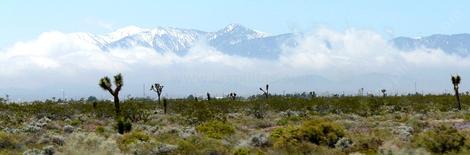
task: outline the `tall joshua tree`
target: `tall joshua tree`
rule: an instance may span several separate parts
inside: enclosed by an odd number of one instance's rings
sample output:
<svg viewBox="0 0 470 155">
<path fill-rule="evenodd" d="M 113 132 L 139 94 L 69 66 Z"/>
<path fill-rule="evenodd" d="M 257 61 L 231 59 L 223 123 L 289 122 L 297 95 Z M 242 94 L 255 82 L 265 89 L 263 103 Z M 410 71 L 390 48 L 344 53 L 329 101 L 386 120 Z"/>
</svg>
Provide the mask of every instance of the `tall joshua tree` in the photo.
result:
<svg viewBox="0 0 470 155">
<path fill-rule="evenodd" d="M 231 100 L 236 100 L 237 94 L 234 92 L 230 93 L 229 92 L 229 96 Z"/>
<path fill-rule="evenodd" d="M 164 86 L 158 83 L 155 83 L 155 84 L 151 86 L 151 90 L 152 90 L 157 93 L 158 100 L 158 104 L 160 104 L 160 99 L 162 91 L 162 90 Z"/>
<path fill-rule="evenodd" d="M 383 97 L 386 97 L 387 96 L 386 91 L 386 89 L 382 89 L 381 91 L 383 95 Z"/>
<path fill-rule="evenodd" d="M 315 98 L 317 96 L 315 91 L 311 91 L 310 93 L 309 91 L 309 94 L 311 98 Z"/>
<path fill-rule="evenodd" d="M 265 91 L 263 88 L 259 88 L 263 93 L 264 94 L 266 99 L 268 99 L 269 93 L 269 86 L 267 83 Z"/>
<path fill-rule="evenodd" d="M 103 89 L 107 91 L 114 97 L 114 101 L 116 116 L 119 116 L 120 114 L 119 93 L 123 85 L 123 79 L 121 73 L 120 73 L 114 76 L 114 83 L 116 86 L 114 90 L 112 88 L 112 84 L 110 78 L 106 76 L 100 79 L 99 84 L 99 86 Z"/>
<path fill-rule="evenodd" d="M 255 117 L 260 119 L 263 118 L 264 118 L 265 113 L 264 109 L 265 110 L 262 103 L 260 102 L 255 106 L 254 111 L 255 109 Z M 262 88 L 258 88 L 263 92 L 263 96 L 264 95 L 266 100 L 266 104 L 268 103 L 269 89 L 269 85 L 267 84 L 265 89 Z"/>
<path fill-rule="evenodd" d="M 211 96 L 209 92 L 207 92 L 207 100 L 210 101 L 211 100 Z"/>
<path fill-rule="evenodd" d="M 455 95 L 457 102 L 458 110 L 461 110 L 460 96 L 459 91 L 459 86 L 461 79 L 459 75 L 455 75 L 451 77 L 451 80 L 454 87 Z"/>
</svg>

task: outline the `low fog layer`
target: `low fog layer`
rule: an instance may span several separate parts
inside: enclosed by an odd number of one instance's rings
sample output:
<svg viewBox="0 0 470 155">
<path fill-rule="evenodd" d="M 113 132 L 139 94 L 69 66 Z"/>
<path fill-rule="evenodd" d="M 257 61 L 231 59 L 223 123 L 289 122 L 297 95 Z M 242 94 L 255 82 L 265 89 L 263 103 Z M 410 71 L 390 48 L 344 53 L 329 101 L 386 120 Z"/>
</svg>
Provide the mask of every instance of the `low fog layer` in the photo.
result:
<svg viewBox="0 0 470 155">
<path fill-rule="evenodd" d="M 33 40 L 21 42 L 0 50 L 0 94 L 8 94 L 15 100 L 25 100 L 42 99 L 54 97 L 61 98 L 64 91 L 66 98 L 79 98 L 93 95 L 99 98 L 109 98 L 108 94 L 97 87 L 98 79 L 106 75 L 111 76 L 117 73 L 123 73 L 124 78 L 123 97 L 129 95 L 139 97 L 144 95 L 154 96 L 149 89 L 150 83 L 159 82 L 165 86 L 163 95 L 169 97 L 184 97 L 190 94 L 203 95 L 208 92 L 217 97 L 235 91 L 242 95 L 250 95 L 260 93 L 258 88 L 269 82 L 273 93 L 290 93 L 308 91 L 315 91 L 319 94 L 338 93 L 355 94 L 360 87 L 369 92 L 378 94 L 380 89 L 387 89 L 390 94 L 415 92 L 415 83 L 419 92 L 440 93 L 451 90 L 450 74 L 459 73 L 463 78 L 461 88 L 465 91 L 470 89 L 470 85 L 466 82 L 470 77 L 470 58 L 446 53 L 438 49 L 418 49 L 411 51 L 402 51 L 395 48 L 387 39 L 375 32 L 367 30 L 349 29 L 341 32 L 321 27 L 309 33 L 296 36 L 296 46 L 285 46 L 277 59 L 266 59 L 245 57 L 227 54 L 208 45 L 204 40 L 200 40 L 186 54 L 177 54 L 173 52 L 160 52 L 144 47 L 137 47 L 122 49 L 115 49 L 103 51 L 100 47 L 78 38 L 74 35 L 60 32 L 45 32 Z"/>
</svg>

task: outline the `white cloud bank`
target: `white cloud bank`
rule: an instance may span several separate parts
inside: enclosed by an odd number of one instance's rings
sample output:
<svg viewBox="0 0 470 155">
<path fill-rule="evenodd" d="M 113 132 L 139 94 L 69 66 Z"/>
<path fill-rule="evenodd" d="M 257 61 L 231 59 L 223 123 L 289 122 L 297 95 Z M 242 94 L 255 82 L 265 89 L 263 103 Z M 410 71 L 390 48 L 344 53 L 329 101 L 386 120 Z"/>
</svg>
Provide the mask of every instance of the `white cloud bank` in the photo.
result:
<svg viewBox="0 0 470 155">
<path fill-rule="evenodd" d="M 62 88 L 66 91 L 69 97 L 84 97 L 89 95 L 106 96 L 97 86 L 97 80 L 104 75 L 112 75 L 118 72 L 124 73 L 125 81 L 125 89 L 123 94 L 142 95 L 142 85 L 154 82 L 161 82 L 167 85 L 166 96 L 181 96 L 194 93 L 201 95 L 208 91 L 218 95 L 231 91 L 236 91 L 246 94 L 257 93 L 257 87 L 266 83 L 280 84 L 278 88 L 272 86 L 278 93 L 284 90 L 295 91 L 315 90 L 337 92 L 344 90 L 352 92 L 361 87 L 369 88 L 373 90 L 383 87 L 409 92 L 412 81 L 418 81 L 424 91 L 444 91 L 449 85 L 449 75 L 453 73 L 462 73 L 464 82 L 468 74 L 463 71 L 470 69 L 470 58 L 452 55 L 436 49 L 421 49 L 407 52 L 398 50 L 380 35 L 374 32 L 365 30 L 350 29 L 343 32 L 322 28 L 307 35 L 299 36 L 297 40 L 298 45 L 294 47 L 285 47 L 277 60 L 264 60 L 228 55 L 202 43 L 197 44 L 186 54 L 182 56 L 171 52 L 159 53 L 150 48 L 138 47 L 131 49 L 116 49 L 108 51 L 103 51 L 98 47 L 84 40 L 80 40 L 73 34 L 67 34 L 59 32 L 47 32 L 40 35 L 37 39 L 25 42 L 19 42 L 10 47 L 0 50 L 0 93 L 9 94 L 15 98 L 36 99 L 48 98 L 53 96 L 60 97 Z M 329 83 L 322 83 L 307 87 L 299 81 L 289 81 L 294 85 L 283 85 L 282 81 L 308 76 L 323 77 Z M 361 83 L 370 74 L 372 79 Z M 380 79 L 385 77 L 390 79 Z"/>
</svg>

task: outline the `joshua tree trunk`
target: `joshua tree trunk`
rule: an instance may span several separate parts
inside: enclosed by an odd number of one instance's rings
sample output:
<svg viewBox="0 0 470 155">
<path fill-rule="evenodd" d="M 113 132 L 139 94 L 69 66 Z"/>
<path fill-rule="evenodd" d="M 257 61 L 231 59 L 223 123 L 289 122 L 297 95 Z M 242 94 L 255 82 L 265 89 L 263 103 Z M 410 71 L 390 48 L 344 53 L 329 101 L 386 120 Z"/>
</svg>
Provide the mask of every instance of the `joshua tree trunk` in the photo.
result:
<svg viewBox="0 0 470 155">
<path fill-rule="evenodd" d="M 116 115 L 119 116 L 120 114 L 120 106 L 119 101 L 120 103 L 119 98 L 117 93 L 115 96 L 114 94 L 114 103 Z"/>
<path fill-rule="evenodd" d="M 458 87 L 454 87 L 455 95 L 457 102 L 458 110 L 462 110 L 461 109 L 460 95 L 459 92 Z"/>
<path fill-rule="evenodd" d="M 160 95 L 158 95 L 158 104 L 161 105 L 160 99 Z"/>
</svg>

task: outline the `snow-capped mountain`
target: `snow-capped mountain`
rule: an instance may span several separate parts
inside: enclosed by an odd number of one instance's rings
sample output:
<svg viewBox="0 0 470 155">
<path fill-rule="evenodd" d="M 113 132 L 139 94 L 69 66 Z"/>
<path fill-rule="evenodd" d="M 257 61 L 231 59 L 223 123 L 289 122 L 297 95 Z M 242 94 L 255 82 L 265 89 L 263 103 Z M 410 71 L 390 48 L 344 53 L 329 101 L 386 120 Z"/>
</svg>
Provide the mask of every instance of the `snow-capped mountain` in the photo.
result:
<svg viewBox="0 0 470 155">
<path fill-rule="evenodd" d="M 217 32 L 209 33 L 209 40 L 214 44 L 228 44 L 232 45 L 248 40 L 263 38 L 267 36 L 267 34 L 265 33 L 249 29 L 240 25 L 236 24 L 231 24 L 225 27 L 225 28 L 218 31 Z"/>
<path fill-rule="evenodd" d="M 153 49 L 157 52 L 174 52 L 178 54 L 183 54 L 196 44 L 200 42 L 204 42 L 218 50 L 227 54 L 247 57 L 271 59 L 276 59 L 281 52 L 283 46 L 296 46 L 295 34 L 289 33 L 277 35 L 271 35 L 236 24 L 231 24 L 215 32 L 208 32 L 191 29 L 185 29 L 170 27 L 158 27 L 151 29 L 140 28 L 135 26 L 125 27 L 104 35 L 97 35 L 89 33 L 72 33 L 72 37 L 81 41 L 92 44 L 105 51 L 112 49 L 119 48 L 147 47 Z M 399 49 L 404 50 L 411 50 L 419 48 L 424 48 L 441 49 L 446 52 L 466 56 L 470 54 L 470 34 L 457 34 L 453 35 L 435 35 L 419 38 L 398 37 L 391 40 L 391 43 Z"/>
<path fill-rule="evenodd" d="M 396 47 L 402 50 L 413 50 L 419 48 L 441 49 L 446 52 L 455 54 L 463 56 L 466 56 L 470 54 L 470 34 L 458 34 L 448 35 L 436 34 L 438 35 L 433 35 L 425 37 L 418 38 L 400 37 L 393 39 L 392 42 Z"/>
<path fill-rule="evenodd" d="M 168 27 L 159 27 L 152 29 L 146 29 L 124 28 L 110 34 L 105 37 L 112 38 L 106 47 L 107 49 L 112 48 L 129 48 L 139 46 L 145 47 L 152 48 L 157 51 L 172 51 L 179 52 L 189 48 L 199 39 L 205 34 L 205 32 L 194 30 L 180 29 Z M 118 39 L 114 39 L 115 36 L 119 36 Z M 129 29 L 131 31 L 125 31 Z"/>
<path fill-rule="evenodd" d="M 276 58 L 281 50 L 281 46 L 288 42 L 293 38 L 293 34 L 286 34 L 271 36 L 266 33 L 250 29 L 238 24 L 231 24 L 215 32 L 207 32 L 191 29 L 184 29 L 169 27 L 159 27 L 151 29 L 146 29 L 133 26 L 122 28 L 108 34 L 101 35 L 97 35 L 89 33 L 75 33 L 71 34 L 73 38 L 95 45 L 105 51 L 116 48 L 132 48 L 137 46 L 151 48 L 158 52 L 175 52 L 178 54 L 183 54 L 198 42 L 205 42 L 218 50 L 228 54 L 253 57 L 266 58 Z"/>
</svg>

